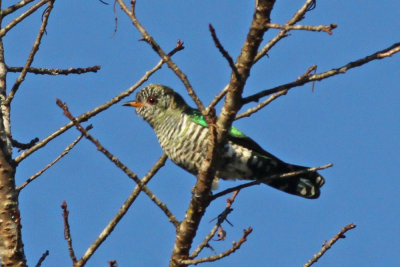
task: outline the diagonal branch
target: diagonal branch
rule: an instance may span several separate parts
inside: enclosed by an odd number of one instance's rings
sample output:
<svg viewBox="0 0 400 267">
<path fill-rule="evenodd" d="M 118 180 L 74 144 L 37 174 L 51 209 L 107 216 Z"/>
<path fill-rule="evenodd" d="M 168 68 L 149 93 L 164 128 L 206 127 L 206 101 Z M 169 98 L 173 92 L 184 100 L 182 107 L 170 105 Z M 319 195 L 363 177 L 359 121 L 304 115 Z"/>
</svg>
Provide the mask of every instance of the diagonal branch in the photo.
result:
<svg viewBox="0 0 400 267">
<path fill-rule="evenodd" d="M 45 4 L 49 2 L 53 2 L 53 0 L 41 0 L 41 1 L 37 3 L 31 7 L 26 11 L 18 17 L 12 20 L 9 24 L 4 27 L 0 29 L 0 38 L 4 36 L 5 34 L 19 23 L 29 16 L 38 9 Z"/>
<path fill-rule="evenodd" d="M 245 104 L 253 101 L 257 101 L 261 98 L 267 95 L 278 92 L 294 88 L 295 87 L 301 86 L 307 83 L 315 81 L 320 81 L 327 78 L 340 74 L 344 74 L 349 70 L 363 65 L 368 63 L 374 60 L 377 60 L 392 56 L 400 51 L 400 42 L 394 44 L 387 48 L 381 50 L 363 58 L 353 61 L 341 67 L 332 69 L 328 71 L 321 73 L 303 77 L 293 82 L 278 86 L 271 89 L 265 90 L 250 96 L 243 98 L 243 104 Z"/>
<path fill-rule="evenodd" d="M 4 17 L 14 12 L 28 4 L 34 1 L 35 0 L 21 0 L 21 1 L 5 9 L 0 11 L 0 16 Z"/>
<path fill-rule="evenodd" d="M 57 99 L 57 105 L 64 110 L 64 115 L 70 119 L 78 130 L 90 141 L 95 145 L 98 150 L 102 153 L 112 162 L 120 169 L 130 178 L 136 182 L 146 194 L 165 214 L 168 218 L 171 223 L 176 227 L 180 224 L 175 217 L 165 204 L 154 195 L 146 185 L 142 183 L 138 176 L 125 165 L 115 156 L 108 151 L 105 147 L 101 145 L 99 141 L 90 135 L 88 131 L 84 129 L 73 115 L 69 111 L 67 105 L 62 102 L 61 100 Z"/>
<path fill-rule="evenodd" d="M 250 227 L 247 229 L 243 230 L 243 235 L 239 241 L 236 243 L 235 241 L 231 249 L 229 249 L 224 252 L 217 255 L 212 256 L 193 260 L 180 260 L 179 262 L 180 264 L 191 265 L 195 265 L 199 263 L 210 262 L 216 261 L 228 256 L 233 253 L 240 248 L 243 243 L 247 241 L 247 236 L 251 233 L 253 229 Z"/>
<path fill-rule="evenodd" d="M 100 234 L 97 238 L 87 250 L 82 257 L 77 263 L 74 267 L 84 266 L 85 264 L 98 248 L 112 232 L 118 223 L 127 212 L 142 190 L 142 186 L 138 184 L 128 198 L 121 207 L 117 213 Z M 144 185 L 148 183 L 154 176 L 161 167 L 164 166 L 167 157 L 164 153 L 153 166 L 149 172 L 141 179 L 141 184 Z"/>
<path fill-rule="evenodd" d="M 107 109 L 111 106 L 117 103 L 134 92 L 134 91 L 150 78 L 154 73 L 160 69 L 165 62 L 161 59 L 152 69 L 148 71 L 132 86 L 123 92 L 122 92 L 105 103 L 97 107 L 92 110 L 85 113 L 75 119 L 79 122 L 87 121 L 90 118 Z M 23 160 L 36 151 L 43 147 L 52 140 L 74 126 L 73 122 L 69 122 L 39 142 L 31 148 L 25 151 L 15 158 L 15 161 L 17 164 Z M 183 49 L 178 46 L 169 53 L 170 56 Z"/>
<path fill-rule="evenodd" d="M 326 243 L 326 240 L 322 246 L 321 250 L 318 253 L 314 255 L 312 259 L 310 259 L 307 263 L 302 266 L 304 267 L 308 267 L 312 265 L 320 259 L 326 252 L 328 250 L 340 239 L 343 239 L 347 236 L 343 235 L 348 231 L 353 229 L 357 226 L 352 223 L 350 223 L 341 229 L 339 233 Z"/>
<path fill-rule="evenodd" d="M 285 30 L 282 30 L 272 39 L 258 52 L 256 57 L 254 59 L 254 63 L 256 62 L 267 54 L 273 46 L 274 46 L 282 39 L 288 36 L 288 33 L 290 29 L 289 30 L 283 29 Z M 303 5 L 293 16 L 285 25 L 286 26 L 290 28 L 290 26 L 292 26 L 303 19 L 306 12 L 311 10 L 312 8 L 315 4 L 315 0 L 306 0 L 306 1 Z"/>
<path fill-rule="evenodd" d="M 24 188 L 30 183 L 45 172 L 47 170 L 60 160 L 63 157 L 67 154 L 68 154 L 70 150 L 72 150 L 75 146 L 83 137 L 83 135 L 81 135 L 76 139 L 71 143 L 71 144 L 67 146 L 63 152 L 54 160 L 46 166 L 41 170 L 36 173 L 30 177 L 22 184 L 16 188 L 19 192 L 20 191 Z M 90 124 L 86 129 L 87 130 L 89 130 L 91 126 Z"/>
<path fill-rule="evenodd" d="M 42 23 L 38 34 L 29 55 L 25 65 L 22 70 L 19 76 L 13 86 L 5 101 L 5 105 L 10 105 L 10 104 L 21 84 L 24 80 L 28 71 L 28 69 L 31 65 L 38 50 L 41 43 L 41 40 L 45 31 L 47 24 L 49 16 L 53 8 L 53 4 L 54 0 L 48 0 L 48 6 L 45 11 L 43 17 Z"/>
</svg>

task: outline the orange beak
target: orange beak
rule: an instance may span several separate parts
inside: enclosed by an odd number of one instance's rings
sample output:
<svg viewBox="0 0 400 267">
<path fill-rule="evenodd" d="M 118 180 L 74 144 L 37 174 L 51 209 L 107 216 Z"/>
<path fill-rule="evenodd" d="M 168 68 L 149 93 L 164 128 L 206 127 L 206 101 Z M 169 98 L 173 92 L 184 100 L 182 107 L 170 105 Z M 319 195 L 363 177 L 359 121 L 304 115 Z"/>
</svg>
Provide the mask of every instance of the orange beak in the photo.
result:
<svg viewBox="0 0 400 267">
<path fill-rule="evenodd" d="M 143 105 L 145 104 L 138 102 L 134 101 L 131 101 L 124 103 L 123 106 L 139 107 L 145 106 Z"/>
</svg>

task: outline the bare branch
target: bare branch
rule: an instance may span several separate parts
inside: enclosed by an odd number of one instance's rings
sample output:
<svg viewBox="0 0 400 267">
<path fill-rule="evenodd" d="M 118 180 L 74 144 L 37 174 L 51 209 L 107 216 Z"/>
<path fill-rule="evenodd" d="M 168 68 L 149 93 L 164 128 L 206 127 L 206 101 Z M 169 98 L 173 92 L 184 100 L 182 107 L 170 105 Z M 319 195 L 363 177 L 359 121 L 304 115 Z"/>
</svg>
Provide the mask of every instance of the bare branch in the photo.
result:
<svg viewBox="0 0 400 267">
<path fill-rule="evenodd" d="M 47 24 L 49 16 L 53 8 L 53 4 L 54 0 L 48 0 L 48 7 L 45 11 L 43 17 L 42 23 L 38 34 L 29 55 L 24 67 L 23 68 L 19 76 L 13 86 L 5 101 L 5 105 L 10 105 L 11 102 L 15 95 L 15 94 L 19 88 L 20 85 L 24 80 L 28 71 L 28 69 L 31 65 L 38 50 L 41 43 L 41 40 L 45 31 Z"/>
<path fill-rule="evenodd" d="M 229 54 L 224 48 L 218 38 L 216 34 L 215 30 L 211 24 L 209 24 L 209 29 L 211 33 L 211 35 L 216 46 L 222 55 L 227 61 L 233 72 L 237 77 L 239 80 L 240 78 L 240 76 L 234 62 L 232 58 Z"/>
<path fill-rule="evenodd" d="M 269 104 L 276 99 L 283 95 L 287 95 L 285 94 L 289 91 L 287 90 L 283 90 L 274 94 L 267 99 L 262 102 L 254 107 L 250 108 L 246 111 L 237 116 L 236 116 L 235 120 L 242 119 L 240 118 L 248 117 L 255 113 L 259 110 L 263 108 Z M 299 80 L 310 75 L 310 73 L 315 71 L 317 67 L 315 64 L 314 66 L 312 66 L 307 70 L 305 74 L 296 79 Z"/>
<path fill-rule="evenodd" d="M 188 265 L 192 264 L 195 265 L 199 263 L 209 262 L 216 261 L 223 258 L 228 256 L 233 253 L 240 248 L 243 243 L 247 241 L 247 236 L 252 232 L 252 228 L 250 226 L 250 228 L 243 230 L 243 234 L 242 238 L 236 243 L 235 241 L 231 249 L 217 255 L 211 256 L 212 257 L 201 258 L 194 260 L 180 260 L 179 263 L 182 264 Z"/>
<path fill-rule="evenodd" d="M 291 89 L 295 87 L 301 86 L 307 83 L 315 81 L 319 81 L 340 74 L 344 74 L 349 70 L 361 66 L 374 60 L 382 59 L 391 56 L 400 51 L 400 42 L 394 44 L 389 47 L 374 53 L 370 55 L 365 57 L 349 63 L 341 67 L 332 69 L 323 73 L 306 76 L 293 82 L 278 86 L 271 89 L 265 90 L 250 96 L 243 98 L 243 104 L 245 104 L 253 101 L 257 101 L 261 98 L 267 95 L 281 91 Z"/>
<path fill-rule="evenodd" d="M 155 67 L 148 71 L 132 86 L 123 92 L 114 97 L 105 103 L 97 107 L 92 110 L 85 113 L 75 119 L 79 122 L 87 121 L 90 118 L 107 109 L 111 106 L 119 102 L 123 99 L 131 94 L 139 87 L 150 78 L 150 76 L 160 69 L 164 63 L 164 60 L 160 60 Z M 52 140 L 74 126 L 73 122 L 69 122 L 42 140 L 31 148 L 23 152 L 22 154 L 15 158 L 15 162 L 19 163 L 31 154 L 36 151 L 43 147 Z M 183 49 L 175 49 L 170 52 L 171 56 L 176 52 Z"/>
<path fill-rule="evenodd" d="M 14 19 L 7 25 L 0 30 L 0 38 L 4 36 L 7 32 L 19 23 L 30 15 L 38 9 L 45 4 L 49 2 L 53 2 L 53 0 L 41 0 L 41 1 L 37 3 L 31 7 L 26 11 L 18 17 Z"/>
<path fill-rule="evenodd" d="M 198 246 L 195 250 L 188 258 L 193 259 L 198 256 L 201 251 L 206 247 L 210 246 L 209 242 L 214 236 L 217 231 L 217 230 L 222 229 L 221 224 L 226 220 L 227 222 L 227 217 L 232 210 L 233 210 L 231 207 L 235 199 L 239 192 L 239 190 L 235 191 L 231 198 L 228 198 L 226 207 L 224 211 L 218 215 L 218 219 L 217 222 L 211 230 L 210 232 L 205 238 Z M 219 240 L 221 240 L 225 237 L 219 237 Z"/>
<path fill-rule="evenodd" d="M 76 68 L 60 69 L 56 69 L 42 68 L 28 67 L 27 72 L 36 74 L 47 75 L 62 75 L 77 74 L 81 74 L 85 73 L 92 72 L 96 73 L 101 67 L 97 65 L 94 66 L 85 68 Z M 10 72 L 22 72 L 24 68 L 22 67 L 7 67 L 7 71 Z"/>
<path fill-rule="evenodd" d="M 290 30 L 283 29 L 285 30 L 282 30 L 272 39 L 258 52 L 256 57 L 254 59 L 254 63 L 256 62 L 267 54 L 271 48 L 277 44 L 281 39 L 286 37 L 289 31 Z M 303 19 L 306 12 L 311 10 L 311 9 L 315 4 L 315 0 L 307 0 L 304 4 L 293 16 L 285 25 L 286 26 L 291 26 L 295 24 Z"/>
<path fill-rule="evenodd" d="M 222 91 L 221 89 L 221 91 L 218 95 L 217 94 L 214 98 L 209 105 L 208 104 L 207 111 L 208 111 L 214 108 L 222 99 L 226 94 L 228 91 L 228 85 L 226 85 Z"/>
<path fill-rule="evenodd" d="M 74 124 L 77 129 L 90 141 L 95 145 L 98 150 L 102 153 L 112 162 L 120 169 L 130 178 L 136 182 L 141 188 L 141 190 L 145 192 L 149 197 L 165 214 L 168 218 L 171 223 L 176 227 L 177 227 L 179 223 L 175 217 L 172 213 L 163 202 L 156 197 L 145 184 L 143 184 L 136 174 L 132 171 L 125 165 L 115 156 L 108 151 L 105 147 L 101 145 L 99 141 L 90 135 L 89 132 L 82 127 L 77 120 L 69 111 L 67 105 L 61 101 L 62 100 L 57 99 L 57 105 L 64 110 L 64 115 L 70 119 Z"/>
<path fill-rule="evenodd" d="M 211 197 L 211 201 L 215 200 L 216 199 L 229 193 L 234 192 L 241 189 L 253 186 L 254 185 L 258 185 L 264 181 L 268 181 L 276 179 L 288 178 L 291 177 L 306 173 L 313 172 L 320 170 L 326 169 L 331 167 L 334 165 L 331 163 L 325 165 L 317 167 L 310 168 L 298 171 L 295 171 L 287 173 L 274 175 L 265 178 L 260 180 L 257 180 L 236 186 L 222 191 L 216 194 Z"/>
<path fill-rule="evenodd" d="M 10 138 L 11 140 L 12 146 L 18 148 L 18 152 L 19 151 L 31 148 L 32 147 L 39 141 L 39 137 L 38 139 L 37 137 L 33 139 L 28 143 L 21 143 L 14 139 Z"/>
<path fill-rule="evenodd" d="M 54 160 L 46 166 L 41 170 L 36 173 L 30 177 L 22 184 L 16 188 L 19 192 L 20 191 L 24 188 L 31 182 L 41 175 L 47 170 L 51 167 L 63 157 L 67 154 L 68 154 L 71 149 L 83 138 L 83 135 L 81 135 L 76 139 L 71 143 L 71 144 L 67 146 L 63 152 Z M 91 128 L 91 125 L 90 125 L 85 129 L 88 130 Z"/>
<path fill-rule="evenodd" d="M 307 262 L 307 263 L 302 266 L 304 267 L 308 267 L 312 265 L 320 259 L 325 253 L 328 250 L 340 239 L 342 239 L 346 237 L 344 234 L 348 231 L 355 228 L 357 226 L 352 223 L 350 223 L 341 229 L 339 233 L 332 238 L 328 243 L 324 242 L 321 249 L 318 253 L 314 255 L 312 259 Z"/>
<path fill-rule="evenodd" d="M 324 32 L 328 33 L 330 35 L 332 34 L 332 30 L 336 28 L 337 28 L 337 24 L 323 25 L 316 26 L 304 25 L 282 25 L 270 23 L 268 23 L 267 26 L 268 28 L 281 29 L 286 31 L 295 30 L 302 30 L 311 31 Z"/>
<path fill-rule="evenodd" d="M 142 190 L 144 185 L 146 185 L 154 176 L 161 167 L 164 166 L 167 157 L 164 153 L 153 166 L 149 172 L 140 180 L 141 184 L 136 186 L 133 191 L 129 196 L 112 220 L 108 224 L 100 234 L 97 238 L 87 250 L 82 257 L 77 263 L 75 267 L 83 266 L 95 252 L 98 248 L 112 232 L 118 223 L 127 212 Z"/>
<path fill-rule="evenodd" d="M 159 56 L 166 62 L 168 66 L 177 76 L 182 82 L 185 86 L 188 92 L 188 93 L 204 116 L 207 118 L 208 117 L 204 106 L 198 97 L 190 83 L 186 75 L 180 69 L 172 60 L 168 54 L 166 54 L 154 39 L 146 30 L 140 23 L 137 19 L 135 13 L 135 1 L 131 1 L 131 8 L 130 10 L 122 0 L 117 0 L 121 8 L 128 16 L 131 20 L 133 24 L 142 35 L 142 40 L 146 41 Z"/>
<path fill-rule="evenodd" d="M 49 257 L 49 250 L 46 250 L 45 253 L 43 253 L 38 262 L 35 266 L 36 267 L 40 267 L 43 262 L 46 258 L 48 255 Z"/>
<path fill-rule="evenodd" d="M 64 237 L 68 244 L 68 249 L 70 257 L 74 265 L 77 261 L 74 250 L 73 250 L 71 233 L 70 232 L 70 227 L 68 218 L 69 214 L 69 212 L 67 208 L 67 204 L 65 200 L 64 200 L 61 206 L 62 210 L 63 210 L 64 228 Z"/>
<path fill-rule="evenodd" d="M 21 1 L 5 9 L 0 11 L 0 16 L 4 17 L 3 18 L 9 14 L 10 14 L 16 11 L 21 8 L 35 0 L 21 0 Z"/>
</svg>

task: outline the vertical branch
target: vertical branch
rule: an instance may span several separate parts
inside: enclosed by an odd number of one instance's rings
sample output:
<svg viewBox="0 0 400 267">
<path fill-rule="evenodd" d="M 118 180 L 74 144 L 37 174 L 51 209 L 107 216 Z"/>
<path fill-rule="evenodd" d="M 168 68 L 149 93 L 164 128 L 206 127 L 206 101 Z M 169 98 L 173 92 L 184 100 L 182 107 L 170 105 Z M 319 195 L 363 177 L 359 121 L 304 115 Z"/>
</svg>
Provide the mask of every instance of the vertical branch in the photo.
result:
<svg viewBox="0 0 400 267">
<path fill-rule="evenodd" d="M 14 165 L 11 157 L 12 151 L 10 136 L 9 113 L 9 107 L 3 104 L 6 96 L 6 76 L 7 72 L 6 68 L 2 38 L 0 38 L 0 103 L 1 107 L 0 112 L 0 261 L 3 266 L 26 266 L 26 262 L 21 235 L 20 212 L 18 206 L 18 194 L 15 188 L 15 165 Z M 0 16 L 0 29 L 1 27 L 2 19 Z M 0 3 L 0 10 L 1 8 L 1 1 Z"/>
<path fill-rule="evenodd" d="M 215 174 L 215 167 L 218 161 L 217 156 L 226 136 L 228 130 L 231 126 L 237 112 L 241 106 L 241 95 L 246 81 L 248 77 L 256 55 L 264 34 L 267 29 L 265 25 L 269 20 L 271 11 L 275 1 L 273 0 L 257 0 L 255 10 L 250 29 L 240 55 L 236 62 L 235 66 L 237 71 L 232 71 L 230 83 L 227 90 L 227 96 L 218 121 L 209 122 L 209 142 L 207 150 L 206 159 L 201 166 L 197 177 L 197 181 L 193 191 L 193 196 L 187 210 L 185 218 L 177 229 L 177 233 L 174 247 L 170 262 L 170 266 L 187 266 L 183 260 L 188 259 L 188 254 L 197 231 L 200 221 L 204 214 L 206 209 L 210 202 L 210 193 L 212 180 Z"/>
</svg>

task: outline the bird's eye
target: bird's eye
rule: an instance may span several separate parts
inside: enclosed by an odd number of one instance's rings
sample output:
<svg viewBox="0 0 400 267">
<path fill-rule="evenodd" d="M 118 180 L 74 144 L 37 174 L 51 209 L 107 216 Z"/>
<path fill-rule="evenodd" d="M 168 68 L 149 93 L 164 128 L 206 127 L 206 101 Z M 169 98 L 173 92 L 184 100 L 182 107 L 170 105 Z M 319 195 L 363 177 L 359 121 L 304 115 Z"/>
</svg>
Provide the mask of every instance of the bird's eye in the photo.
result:
<svg viewBox="0 0 400 267">
<path fill-rule="evenodd" d="M 149 97 L 147 100 L 147 103 L 152 104 L 150 105 L 154 105 L 157 101 L 157 98 L 153 97 Z"/>
</svg>

